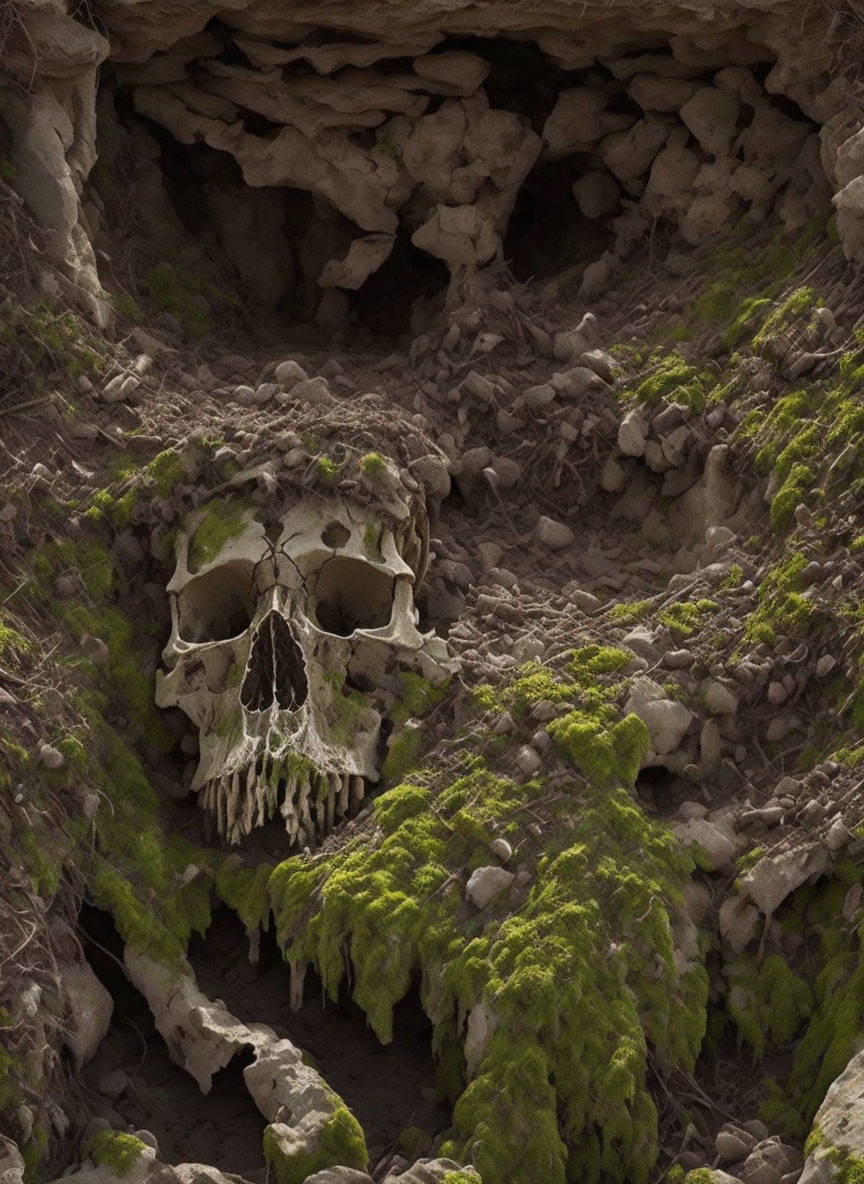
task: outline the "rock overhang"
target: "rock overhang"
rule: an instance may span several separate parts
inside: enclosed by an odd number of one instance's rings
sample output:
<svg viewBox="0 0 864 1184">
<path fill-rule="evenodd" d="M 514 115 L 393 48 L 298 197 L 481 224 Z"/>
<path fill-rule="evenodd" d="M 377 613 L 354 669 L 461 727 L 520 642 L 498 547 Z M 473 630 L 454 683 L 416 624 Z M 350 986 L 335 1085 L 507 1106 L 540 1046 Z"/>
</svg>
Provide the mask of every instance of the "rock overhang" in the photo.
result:
<svg viewBox="0 0 864 1184">
<path fill-rule="evenodd" d="M 584 295 L 604 289 L 620 260 L 660 220 L 682 230 L 685 248 L 777 212 L 788 234 L 837 207 L 839 234 L 850 257 L 864 249 L 854 90 L 843 81 L 844 16 L 839 7 L 817 12 L 793 3 L 583 4 L 392 5 L 385 16 L 366 2 L 325 10 L 306 4 L 108 3 L 97 4 L 92 28 L 57 13 L 70 35 L 62 50 L 40 14 L 23 13 L 22 27 L 37 53 L 40 85 L 8 106 L 15 160 L 25 197 L 54 233 L 52 252 L 73 280 L 98 298 L 105 281 L 96 264 L 113 224 L 93 161 L 115 168 L 114 94 L 124 97 L 123 125 L 136 119 L 134 151 L 159 169 L 165 136 L 194 161 L 180 186 L 193 194 L 178 221 L 204 216 L 227 266 L 257 306 L 288 320 L 315 319 L 331 330 L 345 323 L 358 304 L 353 294 L 379 272 L 393 292 L 411 271 L 430 267 L 425 286 L 433 293 L 498 259 L 514 257 L 512 222 L 528 178 L 545 176 L 562 162 L 548 204 L 571 207 L 577 240 L 600 228 L 608 237 L 562 261 L 581 266 Z M 155 209 L 155 222 L 177 220 L 175 185 L 156 176 L 140 189 L 138 201 Z M 504 45 L 531 63 L 529 72 L 494 85 Z M 195 254 L 180 229 L 154 244 L 165 259 Z M 26 45 L 12 37 L 5 55 L 13 72 L 27 68 Z M 603 110 L 580 103 L 593 88 L 605 94 Z"/>
</svg>

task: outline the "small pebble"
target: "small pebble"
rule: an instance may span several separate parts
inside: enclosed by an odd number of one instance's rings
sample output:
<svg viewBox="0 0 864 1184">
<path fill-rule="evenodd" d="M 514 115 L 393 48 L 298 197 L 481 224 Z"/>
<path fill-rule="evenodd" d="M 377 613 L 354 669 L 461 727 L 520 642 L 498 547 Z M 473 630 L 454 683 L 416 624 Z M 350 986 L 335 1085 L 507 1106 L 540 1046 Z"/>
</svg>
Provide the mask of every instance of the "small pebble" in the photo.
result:
<svg viewBox="0 0 864 1184">
<path fill-rule="evenodd" d="M 824 678 L 833 671 L 837 664 L 837 660 L 832 654 L 824 654 L 818 659 L 815 670 L 817 678 Z"/>
<path fill-rule="evenodd" d="M 515 762 L 520 771 L 526 776 L 530 777 L 539 770 L 542 764 L 542 760 L 538 752 L 532 747 L 528 745 L 523 745 L 518 751 L 515 758 Z"/>
<path fill-rule="evenodd" d="M 694 662 L 694 656 L 689 650 L 679 650 L 667 651 L 663 656 L 663 665 L 669 670 L 685 669 L 691 666 Z"/>
<path fill-rule="evenodd" d="M 65 765 L 65 758 L 59 750 L 47 744 L 42 743 L 39 748 L 39 758 L 42 764 L 47 768 L 53 770 L 59 769 Z"/>
<path fill-rule="evenodd" d="M 575 540 L 574 532 L 566 524 L 541 515 L 534 530 L 534 537 L 538 542 L 552 550 L 558 550 L 570 545 Z"/>
<path fill-rule="evenodd" d="M 509 862 L 513 854 L 513 849 L 510 843 L 504 838 L 496 838 L 490 845 L 491 850 L 502 863 Z"/>
</svg>

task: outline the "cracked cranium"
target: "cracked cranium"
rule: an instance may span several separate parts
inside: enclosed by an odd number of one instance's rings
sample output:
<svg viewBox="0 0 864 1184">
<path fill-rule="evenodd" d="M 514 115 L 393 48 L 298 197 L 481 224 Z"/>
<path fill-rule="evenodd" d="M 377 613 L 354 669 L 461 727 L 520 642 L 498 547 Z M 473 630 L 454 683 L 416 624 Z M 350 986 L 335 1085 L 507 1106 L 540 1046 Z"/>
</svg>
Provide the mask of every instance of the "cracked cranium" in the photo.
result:
<svg viewBox="0 0 864 1184">
<path fill-rule="evenodd" d="M 202 806 L 214 816 L 219 832 L 232 844 L 280 812 L 290 841 L 309 842 L 328 831 L 378 781 L 386 711 L 399 695 L 407 670 L 439 684 L 450 671 L 444 641 L 418 630 L 413 594 L 425 551 L 411 522 L 396 529 L 378 510 L 333 498 L 323 501 L 303 500 L 266 528 L 255 512 L 216 502 L 188 517 L 177 541 L 177 568 L 168 586 L 173 630 L 163 656 L 168 672 L 157 675 L 157 704 L 180 707 L 199 730 L 199 763 L 192 782 Z M 212 542 L 214 515 L 227 515 L 221 545 Z"/>
</svg>

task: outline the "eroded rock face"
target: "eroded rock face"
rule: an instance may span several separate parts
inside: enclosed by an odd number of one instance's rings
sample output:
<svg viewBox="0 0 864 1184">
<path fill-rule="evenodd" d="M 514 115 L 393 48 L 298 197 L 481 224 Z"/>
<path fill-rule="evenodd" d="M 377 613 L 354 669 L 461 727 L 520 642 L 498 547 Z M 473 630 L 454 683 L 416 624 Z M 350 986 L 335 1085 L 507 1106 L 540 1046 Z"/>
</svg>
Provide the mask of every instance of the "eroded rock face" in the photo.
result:
<svg viewBox="0 0 864 1184">
<path fill-rule="evenodd" d="M 266 307 L 274 307 L 301 284 L 322 299 L 322 289 L 356 290 L 389 259 L 398 236 L 443 262 L 457 278 L 501 253 L 519 190 L 535 167 L 576 159 L 573 218 L 613 219 L 611 260 L 621 259 L 658 218 L 676 225 L 688 245 L 746 220 L 755 225 L 775 211 L 788 231 L 795 233 L 836 194 L 840 231 L 850 256 L 862 251 L 858 121 L 848 112 L 840 79 L 827 80 L 826 17 L 769 3 L 743 11 L 739 6 L 599 4 L 526 9 L 501 2 L 479 13 L 404 5 L 390 11 L 386 30 L 373 6 L 361 3 L 339 13 L 339 33 L 320 11 L 277 4 L 109 3 L 97 6 L 107 38 L 55 11 L 22 11 L 21 37 L 11 39 L 7 55 L 13 73 L 36 72 L 37 84 L 7 104 L 16 165 L 25 197 L 51 235 L 54 258 L 97 299 L 100 288 L 92 242 L 111 219 L 101 195 L 85 191 L 96 153 L 96 69 L 108 55 L 126 108 L 130 99 L 142 133 L 158 124 L 180 145 L 202 147 L 237 162 L 245 187 L 268 196 L 256 200 L 256 220 L 267 224 L 266 246 L 247 264 L 238 230 L 245 202 L 227 185 L 204 203 L 226 256 Z M 508 84 L 493 37 L 536 59 L 536 76 L 561 79 L 543 99 Z M 308 193 L 315 204 L 307 230 L 279 213 L 278 190 Z M 476 35 L 473 49 L 447 47 L 449 35 Z M 774 97 L 798 104 L 798 117 Z M 116 118 L 103 103 L 102 120 Z"/>
</svg>

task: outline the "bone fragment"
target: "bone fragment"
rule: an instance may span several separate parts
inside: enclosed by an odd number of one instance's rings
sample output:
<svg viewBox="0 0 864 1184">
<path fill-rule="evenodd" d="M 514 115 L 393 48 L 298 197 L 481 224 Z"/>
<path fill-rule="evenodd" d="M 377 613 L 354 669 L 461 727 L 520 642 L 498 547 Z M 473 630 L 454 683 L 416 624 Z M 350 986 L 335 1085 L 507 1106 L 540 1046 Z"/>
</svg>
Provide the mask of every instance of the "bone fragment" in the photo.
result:
<svg viewBox="0 0 864 1184">
<path fill-rule="evenodd" d="M 303 990 L 307 967 L 306 963 L 295 964 L 291 963 L 289 967 L 289 1005 L 292 1011 L 298 1011 L 302 1005 L 303 999 Z"/>
<path fill-rule="evenodd" d="M 348 774 L 343 774 L 341 778 L 338 805 L 338 813 L 340 817 L 343 817 L 348 808 L 349 804 L 350 778 Z"/>
<path fill-rule="evenodd" d="M 268 805 L 269 789 L 265 770 L 265 775 L 258 781 L 255 792 L 256 800 L 256 807 L 257 811 L 255 821 L 255 826 L 258 827 L 262 826 L 268 813 L 267 807 Z"/>
<path fill-rule="evenodd" d="M 331 774 L 329 780 L 330 784 L 325 803 L 325 827 L 328 832 L 332 829 L 334 822 L 335 807 L 340 787 L 340 777 L 335 774 Z"/>
<path fill-rule="evenodd" d="M 251 765 L 247 771 L 245 793 L 243 804 L 242 825 L 242 834 L 248 835 L 252 829 L 253 813 L 256 803 L 257 778 L 255 766 Z"/>
<path fill-rule="evenodd" d="M 350 801 L 352 806 L 358 805 L 362 800 L 364 796 L 364 782 L 362 777 L 356 776 L 351 777 L 350 796 Z"/>
<path fill-rule="evenodd" d="M 311 817 L 309 805 L 309 800 L 311 792 L 311 786 L 309 778 L 304 776 L 300 788 L 298 803 L 298 813 L 300 817 L 302 828 L 305 833 L 307 843 L 314 834 L 314 825 Z"/>
</svg>

